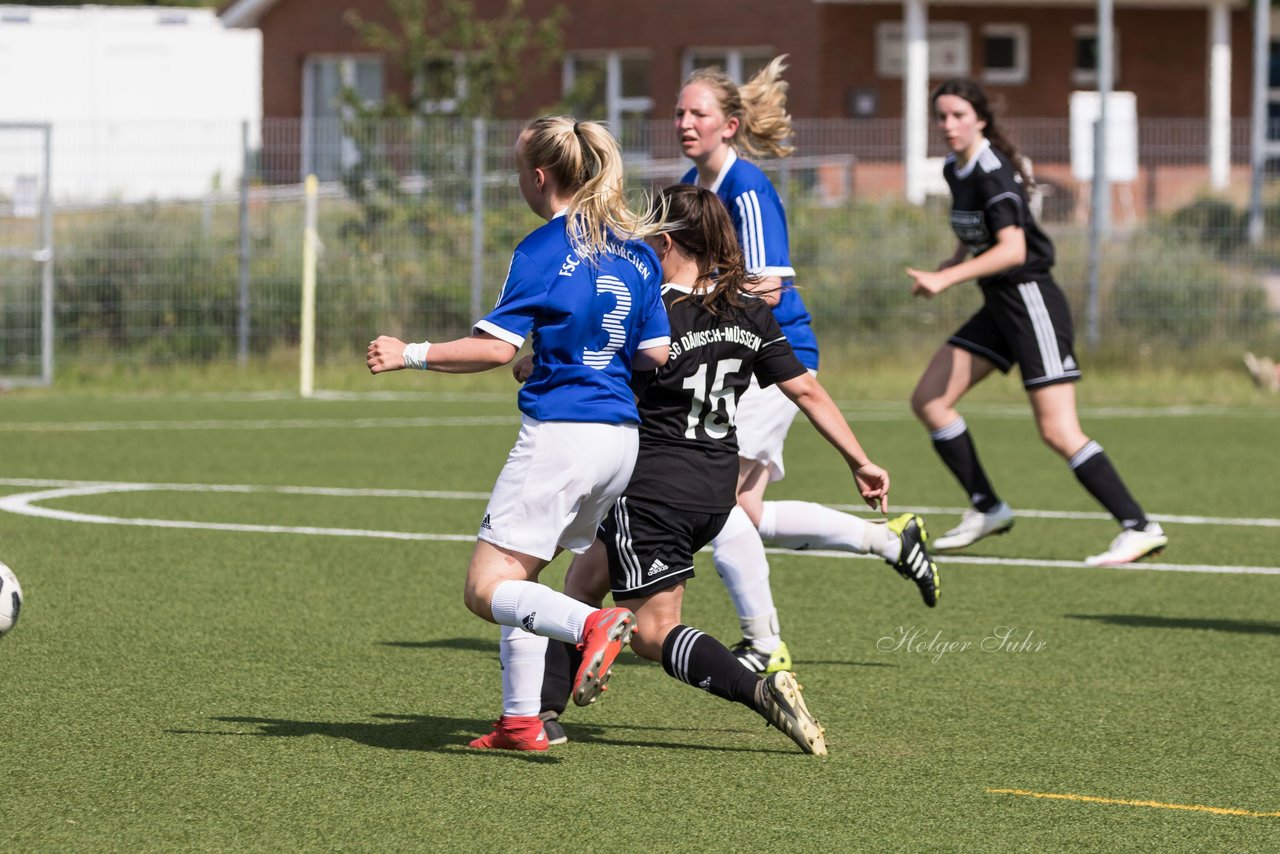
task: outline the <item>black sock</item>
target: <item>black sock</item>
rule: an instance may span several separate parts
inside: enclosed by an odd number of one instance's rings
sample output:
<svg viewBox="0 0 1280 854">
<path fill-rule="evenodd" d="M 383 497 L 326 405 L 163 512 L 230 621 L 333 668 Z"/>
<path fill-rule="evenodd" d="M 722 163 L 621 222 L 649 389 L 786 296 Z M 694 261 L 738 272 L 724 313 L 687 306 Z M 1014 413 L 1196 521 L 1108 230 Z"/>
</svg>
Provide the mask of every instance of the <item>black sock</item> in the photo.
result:
<svg viewBox="0 0 1280 854">
<path fill-rule="evenodd" d="M 573 679 L 582 660 L 582 654 L 575 644 L 552 639 L 548 642 L 543 676 L 541 712 L 554 712 L 558 715 L 565 711 L 572 688 Z"/>
<path fill-rule="evenodd" d="M 979 460 L 965 421 L 961 416 L 945 427 L 930 433 L 935 451 L 966 491 L 973 507 L 982 512 L 988 512 L 1000 502 L 988 480 Z"/>
<path fill-rule="evenodd" d="M 1071 469 L 1081 484 L 1102 506 L 1116 518 L 1125 529 L 1144 530 L 1148 521 L 1144 513 L 1130 493 L 1101 446 L 1096 441 L 1090 441 L 1073 455 L 1069 462 Z"/>
<path fill-rule="evenodd" d="M 718 640 L 692 627 L 678 624 L 664 639 L 662 650 L 662 664 L 668 675 L 725 699 L 745 705 L 752 709 L 756 709 L 756 689 L 760 679 L 750 671 Z"/>
</svg>

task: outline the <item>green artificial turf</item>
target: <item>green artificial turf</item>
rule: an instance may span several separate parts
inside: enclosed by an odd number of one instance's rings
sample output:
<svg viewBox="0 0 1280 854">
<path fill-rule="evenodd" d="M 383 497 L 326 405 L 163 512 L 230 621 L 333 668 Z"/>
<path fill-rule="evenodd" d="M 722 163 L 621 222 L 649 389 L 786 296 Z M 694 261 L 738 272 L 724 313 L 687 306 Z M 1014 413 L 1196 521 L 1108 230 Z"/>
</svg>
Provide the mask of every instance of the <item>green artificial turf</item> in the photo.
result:
<svg viewBox="0 0 1280 854">
<path fill-rule="evenodd" d="M 0 511 L 0 559 L 18 573 L 28 597 L 20 625 L 0 642 L 0 742 L 4 747 L 0 851 L 575 851 L 605 847 L 656 851 L 1275 850 L 1280 844 L 1275 662 L 1280 651 L 1280 487 L 1276 483 L 1280 408 L 1263 399 L 1213 408 L 1083 408 L 1086 430 L 1103 444 L 1149 514 L 1187 518 L 1164 523 L 1172 544 L 1151 569 L 1093 569 L 1078 563 L 1116 534 L 1062 462 L 1040 444 L 1024 404 L 977 399 L 965 414 L 998 490 L 1022 514 L 1013 531 L 942 563 L 942 603 L 926 610 L 913 587 L 879 561 L 820 554 L 771 552 L 773 592 L 809 707 L 827 727 L 830 757 L 810 758 L 752 713 L 672 680 L 657 666 L 624 652 L 606 697 L 563 718 L 570 742 L 539 755 L 467 750 L 501 710 L 496 631 L 461 605 L 468 541 L 391 539 L 370 532 L 471 536 L 518 425 L 508 385 L 451 395 L 448 378 L 379 383 L 379 389 L 416 392 L 386 399 L 25 393 L 0 399 L 0 499 L 85 481 L 189 485 L 30 499 L 19 505 L 80 515 L 53 519 Z M 893 476 L 892 508 L 922 507 L 935 534 L 956 521 L 962 497 L 903 404 L 840 398 L 866 448 Z M 770 495 L 853 507 L 857 497 L 837 456 L 802 422 L 787 443 L 787 476 Z M 738 621 L 705 554 L 685 597 L 685 620 L 732 644 Z M 85 517 L 345 530 L 349 535 L 91 523 Z M 213 492 L 195 485 L 255 485 L 257 491 Z M 1209 571 L 1214 567 L 1258 567 L 1272 574 Z M 562 562 L 543 577 L 559 583 Z"/>
</svg>

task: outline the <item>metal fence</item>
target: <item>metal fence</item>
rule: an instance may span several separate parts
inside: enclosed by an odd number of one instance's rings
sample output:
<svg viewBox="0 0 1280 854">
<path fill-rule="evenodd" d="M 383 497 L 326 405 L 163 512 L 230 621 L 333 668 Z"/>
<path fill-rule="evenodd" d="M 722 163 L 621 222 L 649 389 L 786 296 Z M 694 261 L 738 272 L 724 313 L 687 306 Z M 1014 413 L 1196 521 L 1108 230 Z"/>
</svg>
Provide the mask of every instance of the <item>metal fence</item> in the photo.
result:
<svg viewBox="0 0 1280 854">
<path fill-rule="evenodd" d="M 462 335 L 497 296 L 513 246 L 538 223 L 516 190 L 512 148 L 520 123 L 434 119 L 376 124 L 269 122 L 260 127 L 53 127 L 48 212 L 34 136 L 0 130 L 0 377 L 37 377 L 41 360 L 39 226 L 47 212 L 52 221 L 52 348 L 58 368 L 78 363 L 182 364 L 268 360 L 298 344 L 303 233 L 302 177 L 311 170 L 320 176 L 317 351 L 321 363 L 356 359 L 373 333 L 384 332 L 420 339 Z M 1113 231 L 1102 252 L 1100 345 L 1091 358 L 1193 365 L 1237 356 L 1244 348 L 1280 352 L 1280 182 L 1268 182 L 1266 239 L 1259 245 L 1245 241 L 1249 123 L 1234 124 L 1230 184 L 1217 192 L 1210 187 L 1205 123 L 1143 119 L 1137 133 L 1138 169 L 1133 181 L 1113 186 Z M 900 126 L 897 121 L 798 121 L 795 157 L 765 164 L 787 203 L 796 282 L 813 312 L 828 368 L 852 367 L 874 354 L 929 351 L 978 304 L 977 288 L 958 288 L 929 303 L 910 299 L 903 267 L 935 264 L 953 248 L 940 176 L 923 208 L 904 203 Z M 1041 192 L 1036 204 L 1059 253 L 1056 274 L 1081 318 L 1085 297 L 1089 187 L 1074 175 L 1066 120 L 1020 120 L 1006 124 L 1034 165 Z M 620 128 L 635 187 L 652 188 L 677 180 L 686 169 L 669 122 L 648 122 Z"/>
</svg>

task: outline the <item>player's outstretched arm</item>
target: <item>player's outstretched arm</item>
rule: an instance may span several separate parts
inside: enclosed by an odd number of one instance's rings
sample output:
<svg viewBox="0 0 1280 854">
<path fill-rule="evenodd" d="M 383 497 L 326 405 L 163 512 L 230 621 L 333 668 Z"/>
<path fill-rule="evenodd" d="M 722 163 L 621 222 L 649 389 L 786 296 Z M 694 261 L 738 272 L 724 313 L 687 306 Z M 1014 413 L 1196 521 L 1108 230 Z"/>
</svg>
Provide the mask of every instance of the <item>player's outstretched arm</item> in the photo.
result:
<svg viewBox="0 0 1280 854">
<path fill-rule="evenodd" d="M 868 505 L 884 513 L 888 512 L 889 475 L 886 471 L 870 461 L 844 417 L 823 386 L 811 375 L 806 373 L 792 379 L 779 383 L 779 389 L 803 411 L 817 430 L 844 458 L 854 477 L 861 496 Z"/>
<path fill-rule="evenodd" d="M 918 270 L 908 267 L 905 272 L 912 280 L 912 295 L 931 298 L 949 287 L 971 279 L 984 278 L 1022 265 L 1026 259 L 1026 244 L 1024 231 L 1016 225 L 1009 225 L 996 232 L 996 245 L 979 255 L 965 260 L 957 260 L 959 252 L 950 259 L 956 263 L 947 264 L 932 272 Z"/>
<path fill-rule="evenodd" d="M 437 343 L 424 342 L 409 344 L 390 336 L 379 336 L 369 344 L 366 363 L 372 374 L 411 368 L 448 373 L 471 373 L 480 372 L 511 363 L 519 348 L 487 333 L 480 332 L 466 338 Z"/>
</svg>

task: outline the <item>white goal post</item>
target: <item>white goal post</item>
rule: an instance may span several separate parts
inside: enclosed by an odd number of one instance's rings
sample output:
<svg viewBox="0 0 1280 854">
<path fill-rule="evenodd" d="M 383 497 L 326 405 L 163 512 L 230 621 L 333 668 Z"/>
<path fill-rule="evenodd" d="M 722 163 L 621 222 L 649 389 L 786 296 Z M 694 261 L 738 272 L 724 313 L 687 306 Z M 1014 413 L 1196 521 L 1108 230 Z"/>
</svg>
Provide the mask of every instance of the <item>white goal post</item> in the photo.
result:
<svg viewBox="0 0 1280 854">
<path fill-rule="evenodd" d="M 48 123 L 0 123 L 0 264 L 4 270 L 0 277 L 0 386 L 51 385 L 54 371 L 53 350 L 54 346 L 53 207 L 51 187 L 52 126 Z M 38 285 L 36 271 L 26 266 L 28 261 L 38 266 Z"/>
<path fill-rule="evenodd" d="M 315 353 L 316 281 L 318 244 L 317 225 L 318 181 L 316 175 L 312 174 L 305 179 L 305 213 L 303 243 L 303 261 L 301 291 L 300 343 L 300 395 L 304 398 L 312 398 L 314 391 Z"/>
</svg>

